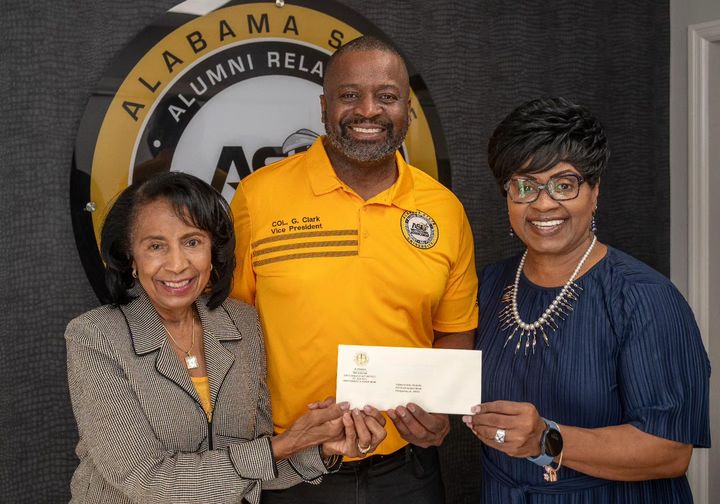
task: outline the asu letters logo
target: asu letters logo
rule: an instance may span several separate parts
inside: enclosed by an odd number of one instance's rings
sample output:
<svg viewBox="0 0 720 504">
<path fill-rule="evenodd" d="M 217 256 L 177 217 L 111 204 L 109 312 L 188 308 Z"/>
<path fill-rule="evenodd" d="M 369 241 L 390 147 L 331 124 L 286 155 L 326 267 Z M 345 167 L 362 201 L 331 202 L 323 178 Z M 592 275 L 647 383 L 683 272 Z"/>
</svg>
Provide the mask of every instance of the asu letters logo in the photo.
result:
<svg viewBox="0 0 720 504">
<path fill-rule="evenodd" d="M 301 0 L 279 8 L 275 3 L 235 0 L 207 12 L 192 11 L 199 2 L 185 2 L 168 11 L 165 16 L 146 29 L 118 55 L 88 103 L 77 139 L 71 185 L 72 213 L 77 244 L 90 281 L 102 300 L 104 289 L 97 243 L 102 221 L 113 198 L 129 184 L 171 170 L 192 173 L 209 183 L 230 201 L 241 178 L 270 163 L 307 149 L 324 132 L 319 103 L 325 66 L 329 56 L 344 43 L 364 34 L 384 35 L 360 15 L 330 0 Z M 445 146 L 431 100 L 422 81 L 409 64 L 411 77 L 411 124 L 401 152 L 405 159 L 449 186 L 450 180 Z"/>
</svg>

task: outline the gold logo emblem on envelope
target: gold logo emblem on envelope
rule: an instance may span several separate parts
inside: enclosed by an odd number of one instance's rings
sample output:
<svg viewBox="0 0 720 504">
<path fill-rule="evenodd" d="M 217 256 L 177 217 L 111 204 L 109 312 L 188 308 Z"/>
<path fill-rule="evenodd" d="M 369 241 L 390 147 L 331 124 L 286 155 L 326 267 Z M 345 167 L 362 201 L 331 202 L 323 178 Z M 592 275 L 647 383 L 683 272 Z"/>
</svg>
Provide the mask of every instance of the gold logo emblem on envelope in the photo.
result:
<svg viewBox="0 0 720 504">
<path fill-rule="evenodd" d="M 369 361 L 369 359 L 368 355 L 364 352 L 359 352 L 355 354 L 354 358 L 354 362 L 359 366 L 363 366 L 363 367 L 367 365 Z"/>
</svg>

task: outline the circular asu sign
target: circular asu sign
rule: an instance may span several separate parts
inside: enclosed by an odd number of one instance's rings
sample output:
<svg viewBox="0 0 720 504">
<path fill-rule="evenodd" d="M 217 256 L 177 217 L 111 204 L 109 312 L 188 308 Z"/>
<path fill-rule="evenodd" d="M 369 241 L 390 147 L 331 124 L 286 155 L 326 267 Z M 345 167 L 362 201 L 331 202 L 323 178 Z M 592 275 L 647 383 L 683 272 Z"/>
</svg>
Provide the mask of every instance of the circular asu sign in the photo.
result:
<svg viewBox="0 0 720 504">
<path fill-rule="evenodd" d="M 292 2 L 204 1 L 189 0 L 174 7 L 130 42 L 115 58 L 88 102 L 77 137 L 71 181 L 71 211 L 75 236 L 81 259 L 92 287 L 102 302 L 108 301 L 98 243 L 103 219 L 114 198 L 129 184 L 169 170 L 188 172 L 206 180 L 230 202 L 241 178 L 270 163 L 307 149 L 323 131 L 319 102 L 325 65 L 330 54 L 343 44 L 366 33 L 388 39 L 378 28 L 350 9 L 330 0 L 297 0 Z M 411 89 L 411 123 L 401 151 L 406 160 L 449 186 L 451 181 L 446 148 L 433 103 L 421 78 L 408 61 Z"/>
</svg>

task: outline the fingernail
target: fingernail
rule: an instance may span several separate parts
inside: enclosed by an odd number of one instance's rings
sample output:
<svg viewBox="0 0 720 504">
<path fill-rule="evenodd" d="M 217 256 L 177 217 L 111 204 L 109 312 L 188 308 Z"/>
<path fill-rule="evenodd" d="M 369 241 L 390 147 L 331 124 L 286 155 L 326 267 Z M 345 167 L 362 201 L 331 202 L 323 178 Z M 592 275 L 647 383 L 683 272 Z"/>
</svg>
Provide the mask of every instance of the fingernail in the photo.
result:
<svg viewBox="0 0 720 504">
<path fill-rule="evenodd" d="M 466 415 L 462 417 L 462 421 L 467 424 L 470 423 L 471 419 L 471 416 Z"/>
<path fill-rule="evenodd" d="M 476 405 L 471 408 L 472 413 L 475 414 L 481 413 L 481 405 Z"/>
<path fill-rule="evenodd" d="M 359 409 L 355 408 L 354 410 L 353 408 L 353 413 L 356 415 L 360 415 L 360 413 Z"/>
<path fill-rule="evenodd" d="M 343 410 L 348 410 L 349 408 L 349 402 L 345 401 L 337 404 Z"/>
<path fill-rule="evenodd" d="M 312 408 L 316 406 L 317 404 L 317 402 L 310 402 L 312 403 L 308 403 L 307 406 L 308 408 Z"/>
<path fill-rule="evenodd" d="M 404 417 L 406 416 L 407 412 L 404 408 L 398 408 L 397 412 L 399 416 Z"/>
<path fill-rule="evenodd" d="M 409 404 L 407 408 L 408 409 L 413 413 L 417 412 L 416 411 L 416 406 L 413 404 Z"/>
<path fill-rule="evenodd" d="M 367 405 L 363 407 L 363 411 L 368 414 L 370 414 L 372 412 L 372 408 L 368 405 Z"/>
<path fill-rule="evenodd" d="M 391 409 L 388 409 L 386 412 L 386 413 L 390 418 L 394 420 L 396 418 L 396 414 L 395 410 Z"/>
</svg>

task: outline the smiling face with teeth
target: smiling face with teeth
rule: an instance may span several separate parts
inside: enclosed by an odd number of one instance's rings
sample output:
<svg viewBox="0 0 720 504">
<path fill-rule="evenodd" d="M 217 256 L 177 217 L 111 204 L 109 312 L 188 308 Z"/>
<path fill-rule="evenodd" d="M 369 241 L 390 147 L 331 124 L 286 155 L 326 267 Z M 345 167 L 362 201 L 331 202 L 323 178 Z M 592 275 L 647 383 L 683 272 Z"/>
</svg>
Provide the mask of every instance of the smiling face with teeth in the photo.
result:
<svg viewBox="0 0 720 504">
<path fill-rule="evenodd" d="M 347 52 L 334 61 L 325 77 L 324 90 L 321 100 L 322 116 L 327 135 L 326 147 L 330 155 L 340 155 L 349 160 L 362 163 L 375 163 L 393 159 L 395 151 L 403 144 L 410 120 L 409 78 L 404 63 L 399 56 L 389 51 L 374 49 L 370 50 L 355 50 Z"/>
<path fill-rule="evenodd" d="M 510 222 L 514 232 L 528 248 L 528 258 L 532 255 L 567 255 L 573 257 L 584 252 L 592 238 L 590 227 L 592 216 L 597 204 L 599 185 L 581 184 L 577 198 L 564 201 L 556 201 L 551 198 L 545 189 L 541 191 L 538 199 L 531 203 L 514 203 L 508 195 L 507 202 Z M 540 173 L 516 175 L 526 178 L 531 178 L 544 185 L 553 176 L 567 173 L 580 174 L 573 166 L 565 162 L 560 162 L 548 170 Z"/>
<path fill-rule="evenodd" d="M 172 204 L 162 198 L 145 204 L 137 210 L 131 238 L 131 248 L 133 260 L 133 267 L 137 272 L 137 278 L 161 317 L 166 320 L 185 320 L 192 309 L 194 301 L 201 295 L 210 278 L 212 254 L 211 236 L 208 232 L 193 226 L 179 217 Z"/>
</svg>

